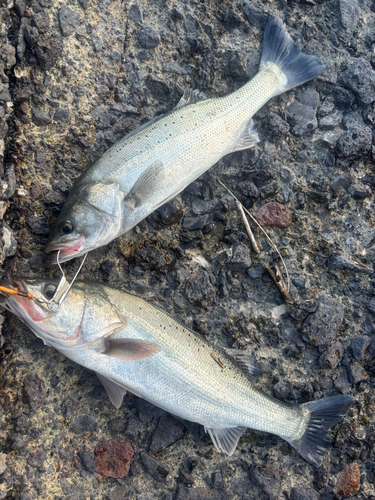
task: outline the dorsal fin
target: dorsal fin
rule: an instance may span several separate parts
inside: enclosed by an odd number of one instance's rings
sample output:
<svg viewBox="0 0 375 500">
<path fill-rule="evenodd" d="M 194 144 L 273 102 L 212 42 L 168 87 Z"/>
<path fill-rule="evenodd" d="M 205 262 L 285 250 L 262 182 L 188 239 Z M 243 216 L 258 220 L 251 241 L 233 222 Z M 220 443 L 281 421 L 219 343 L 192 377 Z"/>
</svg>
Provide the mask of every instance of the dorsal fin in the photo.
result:
<svg viewBox="0 0 375 500">
<path fill-rule="evenodd" d="M 176 109 L 205 100 L 206 100 L 206 98 L 205 94 L 198 89 L 193 90 L 189 87 L 186 87 L 182 97 L 175 107 L 174 109 Z"/>
<path fill-rule="evenodd" d="M 245 372 L 252 382 L 256 382 L 256 377 L 261 374 L 261 369 L 253 354 L 238 349 L 234 349 L 226 348 L 225 351 L 226 353 L 234 358 L 242 370 Z"/>
</svg>

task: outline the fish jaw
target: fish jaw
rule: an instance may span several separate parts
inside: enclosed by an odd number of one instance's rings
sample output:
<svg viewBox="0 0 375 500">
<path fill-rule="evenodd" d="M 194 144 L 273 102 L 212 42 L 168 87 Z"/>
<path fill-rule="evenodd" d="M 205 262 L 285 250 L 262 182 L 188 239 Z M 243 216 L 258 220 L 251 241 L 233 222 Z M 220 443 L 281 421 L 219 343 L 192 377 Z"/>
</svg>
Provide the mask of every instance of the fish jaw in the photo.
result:
<svg viewBox="0 0 375 500">
<path fill-rule="evenodd" d="M 80 238 L 70 242 L 62 244 L 61 243 L 53 244 L 54 243 L 47 244 L 45 251 L 47 255 L 44 257 L 43 262 L 45 266 L 49 266 L 57 264 L 57 255 L 60 251 L 59 258 L 59 262 L 62 263 L 70 260 L 74 258 L 82 255 L 88 251 L 85 248 L 85 243 L 84 238 Z"/>
</svg>

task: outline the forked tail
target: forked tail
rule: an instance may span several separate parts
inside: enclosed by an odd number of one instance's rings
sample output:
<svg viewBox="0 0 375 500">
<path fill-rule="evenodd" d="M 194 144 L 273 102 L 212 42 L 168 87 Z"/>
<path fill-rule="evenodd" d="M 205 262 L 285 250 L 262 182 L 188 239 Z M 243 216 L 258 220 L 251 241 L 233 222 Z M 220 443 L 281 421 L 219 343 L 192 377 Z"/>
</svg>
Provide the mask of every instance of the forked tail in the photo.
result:
<svg viewBox="0 0 375 500">
<path fill-rule="evenodd" d="M 327 449 L 331 445 L 331 440 L 328 435 L 328 430 L 342 418 L 354 400 L 351 396 L 334 396 L 307 403 L 301 405 L 304 417 L 299 430 L 295 436 L 288 441 L 308 462 L 316 466 L 320 466 L 324 459 Z"/>
<path fill-rule="evenodd" d="M 319 75 L 323 70 L 323 66 L 321 62 L 317 57 L 300 52 L 295 44 L 287 32 L 283 22 L 277 18 L 271 18 L 266 25 L 263 41 L 262 56 L 260 65 L 260 69 L 266 67 L 271 69 L 277 73 L 280 80 L 280 85 L 274 95 L 280 94 L 292 88 L 302 84 Z"/>
</svg>

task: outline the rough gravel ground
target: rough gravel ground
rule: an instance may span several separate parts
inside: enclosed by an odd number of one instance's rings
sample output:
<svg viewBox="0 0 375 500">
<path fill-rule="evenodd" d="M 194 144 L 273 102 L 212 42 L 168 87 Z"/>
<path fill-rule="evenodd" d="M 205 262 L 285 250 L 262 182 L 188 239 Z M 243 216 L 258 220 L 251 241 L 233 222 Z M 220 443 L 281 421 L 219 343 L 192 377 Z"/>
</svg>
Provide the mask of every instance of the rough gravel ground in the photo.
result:
<svg viewBox="0 0 375 500">
<path fill-rule="evenodd" d="M 41 268 L 41 253 L 50 226 L 78 173 L 121 137 L 156 114 L 171 110 L 188 84 L 211 97 L 234 91 L 256 72 L 264 26 L 270 13 L 282 17 L 298 46 L 322 58 L 326 71 L 316 80 L 272 100 L 255 117 L 261 141 L 253 150 L 229 155 L 175 199 L 110 246 L 90 253 L 81 276 L 106 282 L 151 300 L 218 345 L 250 349 L 264 368 L 258 386 L 282 400 L 296 404 L 335 394 L 352 394 L 357 402 L 333 433 L 334 443 L 321 469 L 309 465 L 281 439 L 249 430 L 241 439 L 236 453 L 231 458 L 218 454 L 200 426 L 178 420 L 129 394 L 119 411 L 113 408 L 95 375 L 80 368 L 41 342 L 15 318 L 5 313 L 1 370 L 0 475 L 0 498 L 26 500 L 39 499 L 232 500 L 269 499 L 305 500 L 336 499 L 351 495 L 364 500 L 375 499 L 374 425 L 375 397 L 375 283 L 374 148 L 372 142 L 375 119 L 375 8 L 371 0 L 241 2 L 209 0 L 164 1 L 54 0 L 0 0 L 0 93 L 1 239 L 0 259 L 5 275 L 52 276 L 56 271 Z M 262 267 L 262 261 L 281 264 L 258 230 L 254 231 L 265 256 L 259 259 L 252 251 L 234 202 L 216 180 L 224 182 L 253 213 L 269 202 L 279 202 L 291 212 L 291 226 L 268 230 L 280 249 L 290 272 L 293 305 L 286 304 Z M 104 448 L 131 455 L 122 445 L 125 438 L 134 450 L 128 476 L 118 480 L 95 472 L 112 466 L 101 459 Z M 70 277 L 79 264 L 72 261 L 65 266 Z"/>
</svg>

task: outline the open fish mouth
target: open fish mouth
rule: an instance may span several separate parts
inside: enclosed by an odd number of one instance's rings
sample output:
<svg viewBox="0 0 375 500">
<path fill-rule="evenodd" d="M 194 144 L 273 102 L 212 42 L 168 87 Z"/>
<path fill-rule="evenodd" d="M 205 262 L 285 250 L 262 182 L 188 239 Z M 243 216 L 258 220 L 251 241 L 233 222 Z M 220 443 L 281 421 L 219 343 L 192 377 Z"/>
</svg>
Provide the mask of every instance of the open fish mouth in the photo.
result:
<svg viewBox="0 0 375 500">
<path fill-rule="evenodd" d="M 48 244 L 46 248 L 46 255 L 43 260 L 43 264 L 46 266 L 57 264 L 57 255 L 60 251 L 59 258 L 59 262 L 62 263 L 82 254 L 81 250 L 82 250 L 84 243 L 84 238 L 79 238 L 81 239 L 74 240 L 68 243 L 64 243 Z"/>
</svg>

